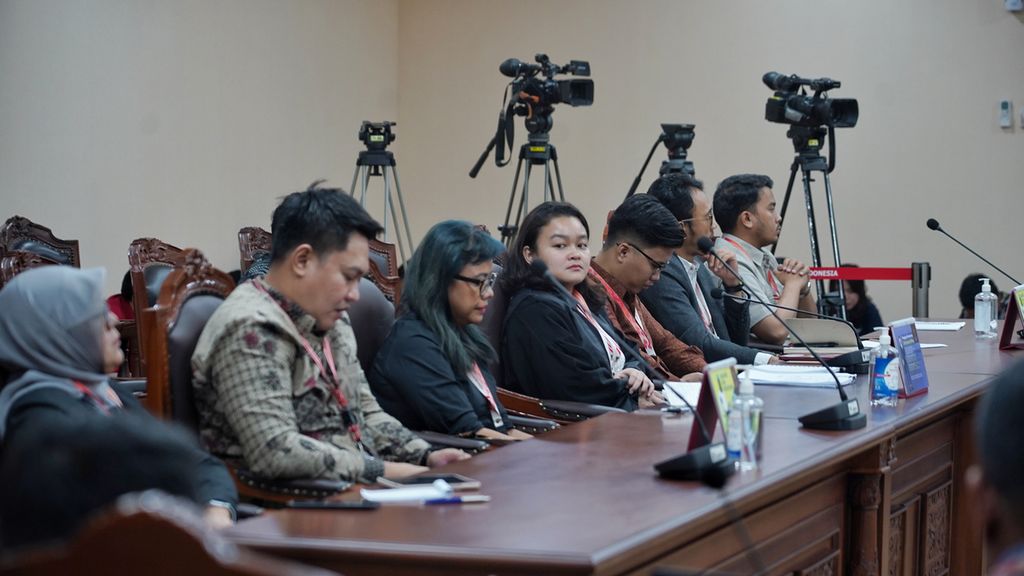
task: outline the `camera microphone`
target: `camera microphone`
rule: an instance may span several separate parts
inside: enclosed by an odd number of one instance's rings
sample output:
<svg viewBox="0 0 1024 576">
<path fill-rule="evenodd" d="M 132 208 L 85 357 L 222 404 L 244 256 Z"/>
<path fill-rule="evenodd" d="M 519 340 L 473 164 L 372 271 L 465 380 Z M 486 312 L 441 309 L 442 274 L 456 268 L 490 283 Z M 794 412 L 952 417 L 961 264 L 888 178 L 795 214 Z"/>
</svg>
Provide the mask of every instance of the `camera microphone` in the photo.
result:
<svg viewBox="0 0 1024 576">
<path fill-rule="evenodd" d="M 499 71 L 504 75 L 508 77 L 514 78 L 520 75 L 538 72 L 542 68 L 538 65 L 530 64 L 525 63 L 518 59 L 514 58 L 509 58 L 501 63 L 499 66 Z"/>
<path fill-rule="evenodd" d="M 975 256 L 1008 278 L 1016 285 L 1020 285 L 1020 282 L 991 262 L 967 246 L 951 235 L 942 228 L 937 220 L 933 218 L 929 218 L 926 223 L 928 228 L 935 231 L 938 231 L 945 235 Z"/>
</svg>

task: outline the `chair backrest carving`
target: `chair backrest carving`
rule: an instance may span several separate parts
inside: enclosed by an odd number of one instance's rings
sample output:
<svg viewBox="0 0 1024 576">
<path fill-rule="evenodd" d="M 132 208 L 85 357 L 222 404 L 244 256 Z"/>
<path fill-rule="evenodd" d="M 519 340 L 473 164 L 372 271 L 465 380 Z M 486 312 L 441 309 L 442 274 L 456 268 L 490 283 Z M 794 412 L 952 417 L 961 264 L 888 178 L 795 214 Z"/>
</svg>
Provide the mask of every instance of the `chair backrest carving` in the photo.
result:
<svg viewBox="0 0 1024 576">
<path fill-rule="evenodd" d="M 238 233 L 238 237 L 240 256 L 240 270 L 243 276 L 250 266 L 251 266 L 258 255 L 263 254 L 270 255 L 272 244 L 272 238 L 271 233 L 259 227 L 242 227 Z"/>
<path fill-rule="evenodd" d="M 150 361 L 149 365 L 146 404 L 151 412 L 161 417 L 175 420 L 195 431 L 197 423 L 192 387 L 191 357 L 202 330 L 212 314 L 234 288 L 234 283 L 229 275 L 213 267 L 198 249 L 185 249 L 181 263 L 165 279 L 155 306 L 144 311 L 144 315 L 149 315 L 144 334 Z"/>
<path fill-rule="evenodd" d="M 31 252 L 49 259 L 57 263 L 77 267 L 81 266 L 78 240 L 67 240 L 56 238 L 50 228 L 39 225 L 22 216 L 13 216 L 6 221 L 0 229 L 0 257 L 8 252 L 17 251 Z"/>
<path fill-rule="evenodd" d="M 40 266 L 51 265 L 59 265 L 60 263 L 41 255 L 31 252 L 17 250 L 8 252 L 0 257 L 0 288 L 8 282 L 12 280 L 15 276 L 26 270 Z"/>
<path fill-rule="evenodd" d="M 146 323 L 148 320 L 143 313 L 145 309 L 154 305 L 166 278 L 175 267 L 183 262 L 183 249 L 155 238 L 147 238 L 134 239 L 129 247 L 128 256 L 133 298 L 132 305 L 134 310 L 137 328 L 140 334 L 138 350 L 139 359 L 129 359 L 129 364 L 140 365 L 141 375 L 147 374 L 146 349 L 146 341 L 141 336 L 147 329 Z"/>
</svg>

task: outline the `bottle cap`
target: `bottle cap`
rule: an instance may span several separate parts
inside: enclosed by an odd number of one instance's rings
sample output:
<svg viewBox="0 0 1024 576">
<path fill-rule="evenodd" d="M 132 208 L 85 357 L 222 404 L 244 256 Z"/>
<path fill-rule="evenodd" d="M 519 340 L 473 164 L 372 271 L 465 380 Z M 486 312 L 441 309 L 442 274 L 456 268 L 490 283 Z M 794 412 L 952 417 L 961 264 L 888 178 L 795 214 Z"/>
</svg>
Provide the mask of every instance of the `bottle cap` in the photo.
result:
<svg viewBox="0 0 1024 576">
<path fill-rule="evenodd" d="M 739 392 L 740 395 L 754 395 L 754 385 L 750 377 L 748 372 L 744 372 L 740 377 L 740 381 Z"/>
<path fill-rule="evenodd" d="M 982 287 L 981 291 L 984 293 L 989 293 L 991 292 L 990 279 L 988 278 L 981 278 L 980 280 L 982 283 Z"/>
<path fill-rule="evenodd" d="M 886 331 L 879 336 L 879 341 L 880 347 L 887 347 L 891 345 L 891 337 Z"/>
</svg>

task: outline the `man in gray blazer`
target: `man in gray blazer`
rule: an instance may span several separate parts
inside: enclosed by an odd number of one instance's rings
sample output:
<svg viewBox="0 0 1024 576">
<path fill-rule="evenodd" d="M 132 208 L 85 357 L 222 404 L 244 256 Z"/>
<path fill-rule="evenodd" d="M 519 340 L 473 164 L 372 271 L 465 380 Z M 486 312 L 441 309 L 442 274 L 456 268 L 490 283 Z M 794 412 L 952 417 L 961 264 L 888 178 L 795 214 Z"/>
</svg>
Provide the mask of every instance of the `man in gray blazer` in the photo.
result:
<svg viewBox="0 0 1024 576">
<path fill-rule="evenodd" d="M 716 259 L 704 260 L 698 248 L 698 240 L 704 236 L 713 237 L 714 221 L 710 202 L 703 191 L 703 183 L 688 174 L 680 173 L 664 175 L 651 184 L 648 193 L 667 207 L 680 222 L 685 235 L 685 241 L 662 271 L 660 280 L 640 294 L 641 299 L 655 318 L 681 341 L 701 348 L 708 362 L 734 357 L 742 364 L 761 364 L 778 362 L 775 356 L 747 346 L 750 331 L 749 304 L 729 298 L 713 298 L 711 292 L 720 287 L 727 293 L 745 298 L 740 282 Z M 735 269 L 736 256 L 727 250 L 721 249 L 716 252 Z"/>
</svg>

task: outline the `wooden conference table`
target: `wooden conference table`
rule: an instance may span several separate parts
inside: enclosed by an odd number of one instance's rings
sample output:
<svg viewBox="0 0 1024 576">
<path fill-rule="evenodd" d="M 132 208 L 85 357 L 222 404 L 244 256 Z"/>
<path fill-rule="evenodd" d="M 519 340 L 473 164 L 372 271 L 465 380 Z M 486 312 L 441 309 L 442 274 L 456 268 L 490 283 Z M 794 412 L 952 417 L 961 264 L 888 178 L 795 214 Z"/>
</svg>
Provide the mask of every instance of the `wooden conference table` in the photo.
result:
<svg viewBox="0 0 1024 576">
<path fill-rule="evenodd" d="M 693 417 L 654 413 L 610 414 L 559 429 L 527 442 L 507 446 L 445 468 L 481 480 L 492 501 L 488 504 L 386 507 L 372 511 L 273 511 L 228 530 L 229 539 L 253 549 L 350 574 L 649 574 L 655 569 L 713 569 L 741 575 L 755 571 L 733 519 L 739 516 L 771 574 L 825 575 L 842 574 L 981 574 L 983 534 L 972 526 L 971 505 L 964 496 L 964 470 L 974 459 L 971 429 L 974 406 L 989 380 L 1021 355 L 998 351 L 996 341 L 975 342 L 969 325 L 958 332 L 921 332 L 921 341 L 946 343 L 949 347 L 925 351 L 930 393 L 900 402 L 899 407 L 870 409 L 865 377 L 847 389 L 869 413 L 867 428 L 843 433 L 805 431 L 795 418 L 838 401 L 834 390 L 757 387 L 765 401 L 764 456 L 760 470 L 734 475 L 721 493 L 696 483 L 658 479 L 651 464 L 684 452 Z"/>
</svg>

